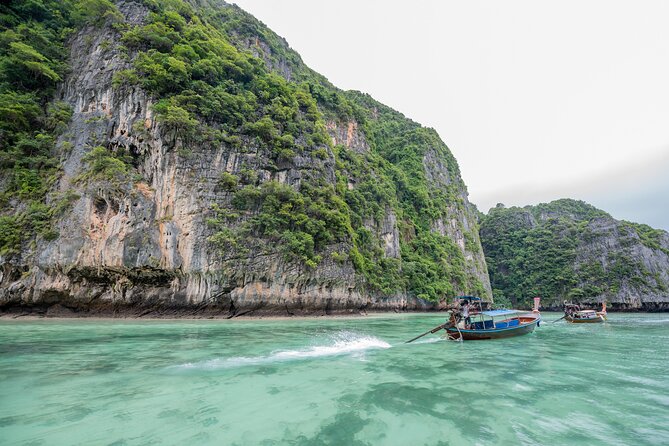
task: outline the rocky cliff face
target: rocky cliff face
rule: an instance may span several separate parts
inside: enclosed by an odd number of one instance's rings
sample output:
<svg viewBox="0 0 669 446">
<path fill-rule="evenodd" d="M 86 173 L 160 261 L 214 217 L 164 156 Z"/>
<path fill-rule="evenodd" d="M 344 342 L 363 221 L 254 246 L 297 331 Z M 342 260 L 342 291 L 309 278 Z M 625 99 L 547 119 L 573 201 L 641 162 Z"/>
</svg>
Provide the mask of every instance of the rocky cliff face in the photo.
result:
<svg viewBox="0 0 669 446">
<path fill-rule="evenodd" d="M 223 130 L 221 119 L 204 119 L 202 109 L 178 102 L 200 84 L 189 84 L 170 96 L 172 106 L 186 111 L 185 123 L 196 128 L 191 133 L 156 105 L 168 95 L 150 89 L 137 60 L 162 54 L 161 43 L 143 42 L 133 49 L 128 32 L 139 29 L 147 36 L 160 13 L 168 29 L 165 33 L 187 35 L 192 26 L 207 20 L 242 51 L 250 47 L 262 61 L 253 73 L 277 72 L 287 80 L 311 73 L 275 35 L 238 9 L 218 2 L 218 10 L 206 9 L 198 2 L 177 11 L 152 10 L 142 2 L 118 1 L 118 23 L 105 22 L 83 27 L 68 40 L 70 73 L 57 87 L 56 99 L 70 105 L 73 115 L 52 152 L 60 159 L 59 176 L 44 199 L 51 205 L 67 193 L 71 205 L 49 223 L 58 237 L 25 236 L 19 250 L 0 256 L 0 307 L 6 311 L 29 309 L 41 311 L 150 314 L 218 314 L 232 316 L 249 313 L 289 314 L 438 308 L 440 299 L 463 293 L 491 294 L 474 210 L 470 204 L 455 161 L 439 138 L 414 142 L 411 156 L 419 155 L 419 178 L 406 178 L 400 134 L 386 134 L 389 121 L 404 135 L 426 130 L 362 94 L 340 92 L 316 76 L 310 95 L 316 97 L 318 110 L 308 110 L 308 100 L 292 119 L 321 119 L 331 141 L 300 134 L 280 154 L 243 124 L 238 131 Z M 179 63 L 172 43 L 168 70 L 186 66 L 188 83 L 198 76 L 194 62 Z M 322 97 L 327 93 L 356 111 L 344 115 Z M 235 26 L 241 20 L 258 27 L 257 35 L 239 35 Z M 443 271 L 440 288 L 427 283 L 434 272 Z M 431 211 L 427 215 L 413 199 L 417 193 Z M 117 162 L 123 165 L 112 175 L 101 175 Z M 139 77 L 133 82 L 119 82 L 120 74 Z M 388 156 L 389 138 L 395 138 L 394 156 Z M 294 219 L 302 208 L 307 222 Z M 224 78 L 210 85 L 230 84 Z M 339 209 L 330 215 L 327 203 Z M 257 112 L 254 119 L 273 114 Z M 383 189 L 368 187 L 377 181 Z M 446 265 L 430 271 L 432 264 Z M 287 125 L 274 127 L 285 132 Z"/>
<path fill-rule="evenodd" d="M 582 202 L 571 200 L 559 200 L 551 203 L 521 208 L 493 208 L 481 224 L 481 237 L 489 264 L 492 285 L 498 295 L 514 300 L 524 300 L 535 295 L 541 296 L 545 307 L 560 308 L 563 300 L 573 301 L 594 305 L 607 301 L 614 310 L 666 311 L 669 307 L 669 234 L 665 231 L 653 229 L 647 226 L 616 220 L 604 212 Z"/>
</svg>

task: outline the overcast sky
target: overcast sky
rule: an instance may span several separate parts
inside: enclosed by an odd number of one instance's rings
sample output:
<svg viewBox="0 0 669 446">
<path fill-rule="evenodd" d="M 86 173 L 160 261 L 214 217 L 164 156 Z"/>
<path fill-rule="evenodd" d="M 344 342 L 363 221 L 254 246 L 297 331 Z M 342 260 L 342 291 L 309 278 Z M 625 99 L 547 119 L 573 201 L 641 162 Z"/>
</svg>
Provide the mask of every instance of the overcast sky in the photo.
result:
<svg viewBox="0 0 669 446">
<path fill-rule="evenodd" d="M 444 1 L 349 0 L 327 1 L 299 0 L 238 0 L 234 1 L 286 39 L 307 64 L 340 88 L 364 91 L 421 124 L 435 128 L 457 158 L 472 201 L 484 212 L 497 203 L 522 206 L 567 197 L 585 200 L 617 217 L 669 230 L 669 1 L 552 1 Z"/>
</svg>

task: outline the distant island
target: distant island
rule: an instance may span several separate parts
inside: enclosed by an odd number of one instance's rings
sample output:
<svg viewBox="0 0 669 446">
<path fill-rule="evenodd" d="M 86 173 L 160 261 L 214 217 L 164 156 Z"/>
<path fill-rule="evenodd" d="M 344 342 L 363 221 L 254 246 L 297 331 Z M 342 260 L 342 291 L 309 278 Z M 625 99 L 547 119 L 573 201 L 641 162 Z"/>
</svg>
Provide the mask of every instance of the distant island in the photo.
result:
<svg viewBox="0 0 669 446">
<path fill-rule="evenodd" d="M 516 305 L 530 306 L 529 298 L 534 295 L 543 296 L 543 307 L 561 308 L 563 301 L 590 303 L 608 302 L 614 310 L 666 311 L 669 307 L 669 235 L 666 231 L 654 229 L 646 225 L 615 220 L 607 213 L 581 201 L 564 199 L 534 206 L 507 208 L 500 204 L 483 217 L 480 231 L 496 302 L 507 302 Z"/>
</svg>

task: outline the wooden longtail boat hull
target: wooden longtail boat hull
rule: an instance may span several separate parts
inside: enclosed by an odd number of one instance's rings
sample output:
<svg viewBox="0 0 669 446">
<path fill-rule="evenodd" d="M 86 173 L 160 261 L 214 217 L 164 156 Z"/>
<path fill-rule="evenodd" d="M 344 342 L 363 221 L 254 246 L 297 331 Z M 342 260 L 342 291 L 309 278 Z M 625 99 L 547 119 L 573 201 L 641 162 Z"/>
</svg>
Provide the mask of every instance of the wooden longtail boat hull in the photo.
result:
<svg viewBox="0 0 669 446">
<path fill-rule="evenodd" d="M 576 318 L 576 319 L 569 317 L 570 316 L 565 317 L 565 320 L 571 323 L 601 323 L 605 321 L 604 317 L 598 315 L 596 318 L 586 318 L 588 319 Z"/>
<path fill-rule="evenodd" d="M 521 318 L 521 324 L 517 326 L 513 327 L 497 329 L 484 329 L 472 330 L 452 328 L 446 329 L 451 339 L 460 339 L 460 333 L 463 340 L 478 340 L 497 339 L 511 337 L 531 333 L 539 323 L 541 319 L 540 317 L 532 318 Z"/>
</svg>

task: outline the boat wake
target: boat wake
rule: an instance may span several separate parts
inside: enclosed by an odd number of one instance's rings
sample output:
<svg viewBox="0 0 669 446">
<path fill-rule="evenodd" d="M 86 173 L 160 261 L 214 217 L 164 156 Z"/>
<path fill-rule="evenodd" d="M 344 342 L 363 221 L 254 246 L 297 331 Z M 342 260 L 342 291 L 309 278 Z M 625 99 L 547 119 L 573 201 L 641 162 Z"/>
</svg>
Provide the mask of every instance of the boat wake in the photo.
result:
<svg viewBox="0 0 669 446">
<path fill-rule="evenodd" d="M 361 354 L 368 350 L 377 349 L 386 349 L 392 346 L 386 342 L 373 336 L 362 335 L 350 332 L 340 332 L 333 336 L 330 343 L 325 345 L 317 345 L 302 349 L 292 350 L 279 350 L 265 356 L 248 357 L 242 356 L 237 357 L 219 358 L 192 363 L 187 363 L 172 367 L 181 370 L 209 370 L 228 369 L 249 366 L 265 365 L 275 363 L 343 355 L 352 355 Z"/>
<path fill-rule="evenodd" d="M 433 343 L 445 341 L 447 339 L 444 337 L 432 337 L 430 338 L 426 338 L 415 341 L 412 343 L 413 345 L 422 344 L 431 344 Z"/>
</svg>

